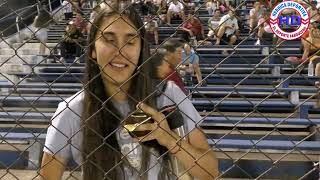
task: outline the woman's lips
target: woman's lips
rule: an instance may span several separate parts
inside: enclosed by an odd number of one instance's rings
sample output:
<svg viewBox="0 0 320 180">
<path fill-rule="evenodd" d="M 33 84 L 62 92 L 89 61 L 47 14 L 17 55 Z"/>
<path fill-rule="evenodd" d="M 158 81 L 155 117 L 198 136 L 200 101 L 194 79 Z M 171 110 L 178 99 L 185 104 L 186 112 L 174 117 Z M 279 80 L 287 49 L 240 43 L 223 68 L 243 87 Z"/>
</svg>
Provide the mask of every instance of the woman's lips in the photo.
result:
<svg viewBox="0 0 320 180">
<path fill-rule="evenodd" d="M 110 67 L 115 70 L 122 70 L 128 66 L 127 64 L 117 63 L 109 63 Z"/>
</svg>

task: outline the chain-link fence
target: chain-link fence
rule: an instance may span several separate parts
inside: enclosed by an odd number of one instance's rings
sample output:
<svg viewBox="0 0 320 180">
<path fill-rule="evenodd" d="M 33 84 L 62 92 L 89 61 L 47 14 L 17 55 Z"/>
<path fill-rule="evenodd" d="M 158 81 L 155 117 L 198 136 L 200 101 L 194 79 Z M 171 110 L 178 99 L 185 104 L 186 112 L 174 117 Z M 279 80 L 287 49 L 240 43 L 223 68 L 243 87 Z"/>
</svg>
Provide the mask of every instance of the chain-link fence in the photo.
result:
<svg viewBox="0 0 320 180">
<path fill-rule="evenodd" d="M 242 0 L 237 1 L 215 0 L 134 0 L 130 1 L 60 0 L 30 1 L 4 0 L 0 2 L 1 47 L 0 52 L 0 88 L 1 92 L 0 125 L 0 179 L 160 179 L 319 179 L 320 143 L 319 129 L 320 119 L 320 79 L 320 1 L 264 1 Z M 304 26 L 308 27 L 298 37 L 288 41 L 277 36 L 295 32 Z M 310 16 L 307 20 L 302 17 L 306 15 Z"/>
</svg>

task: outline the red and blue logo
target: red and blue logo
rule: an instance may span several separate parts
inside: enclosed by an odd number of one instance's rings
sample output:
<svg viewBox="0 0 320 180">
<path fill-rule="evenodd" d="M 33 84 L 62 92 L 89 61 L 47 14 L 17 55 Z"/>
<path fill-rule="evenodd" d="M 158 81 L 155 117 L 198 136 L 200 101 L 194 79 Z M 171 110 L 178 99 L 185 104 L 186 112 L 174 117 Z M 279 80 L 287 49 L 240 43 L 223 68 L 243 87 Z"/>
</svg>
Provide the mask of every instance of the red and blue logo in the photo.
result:
<svg viewBox="0 0 320 180">
<path fill-rule="evenodd" d="M 308 29 L 309 23 L 310 25 L 310 20 L 309 15 L 306 9 L 300 4 L 296 2 L 292 1 L 284 1 L 275 6 L 270 15 L 269 22 L 271 28 L 274 34 L 276 35 L 280 38 L 286 40 L 292 40 L 299 39 Z M 290 13 L 286 14 L 285 15 L 285 10 L 289 10 Z"/>
</svg>

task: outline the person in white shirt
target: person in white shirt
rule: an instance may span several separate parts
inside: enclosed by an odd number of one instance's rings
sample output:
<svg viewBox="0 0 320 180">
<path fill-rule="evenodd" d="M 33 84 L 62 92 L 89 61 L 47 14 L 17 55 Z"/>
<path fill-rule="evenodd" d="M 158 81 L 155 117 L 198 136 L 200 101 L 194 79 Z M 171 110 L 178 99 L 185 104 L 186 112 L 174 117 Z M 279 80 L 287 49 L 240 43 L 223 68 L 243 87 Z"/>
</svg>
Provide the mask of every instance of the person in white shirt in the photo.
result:
<svg viewBox="0 0 320 180">
<path fill-rule="evenodd" d="M 221 14 L 219 9 L 216 9 L 214 12 L 213 16 L 208 20 L 208 25 L 209 29 L 208 36 L 210 38 L 216 37 L 216 35 L 219 29 L 220 17 Z"/>
<path fill-rule="evenodd" d="M 70 0 L 64 0 L 62 3 L 63 8 L 64 12 L 65 20 L 68 20 L 72 18 L 73 16 L 72 4 L 71 4 Z"/>
<path fill-rule="evenodd" d="M 173 0 L 172 3 L 170 3 L 167 14 L 167 22 L 170 26 L 171 22 L 171 19 L 174 18 L 180 18 L 184 21 L 185 19 L 184 8 L 182 4 L 183 3 L 181 3 L 177 0 Z"/>
<path fill-rule="evenodd" d="M 217 35 L 217 39 L 215 44 L 218 45 L 220 44 L 221 39 L 226 42 L 230 45 L 232 45 L 236 42 L 237 38 L 236 34 L 239 29 L 237 18 L 235 16 L 234 12 L 231 10 L 229 10 L 228 14 L 223 16 L 220 21 L 219 24 L 220 27 Z M 227 52 L 223 50 L 223 54 L 227 54 Z"/>
<path fill-rule="evenodd" d="M 262 7 L 260 2 L 255 2 L 254 6 L 255 7 L 250 10 L 249 22 L 250 32 L 248 33 L 252 34 L 251 33 L 257 25 L 258 23 L 258 21 L 262 15 L 264 10 Z"/>
<path fill-rule="evenodd" d="M 213 14 L 217 8 L 218 9 L 219 9 L 220 3 L 218 0 L 208 0 L 208 2 L 206 4 L 206 8 L 208 12 L 208 13 L 210 16 L 213 15 Z"/>
<path fill-rule="evenodd" d="M 273 31 L 272 31 L 269 23 L 268 22 L 269 17 L 270 13 L 269 11 L 265 11 L 260 19 L 259 18 L 258 25 L 259 28 L 258 33 L 258 39 L 256 43 L 254 44 L 256 45 L 260 45 L 261 43 L 262 38 L 263 40 L 263 36 L 271 36 L 272 38 L 273 34 Z"/>
</svg>

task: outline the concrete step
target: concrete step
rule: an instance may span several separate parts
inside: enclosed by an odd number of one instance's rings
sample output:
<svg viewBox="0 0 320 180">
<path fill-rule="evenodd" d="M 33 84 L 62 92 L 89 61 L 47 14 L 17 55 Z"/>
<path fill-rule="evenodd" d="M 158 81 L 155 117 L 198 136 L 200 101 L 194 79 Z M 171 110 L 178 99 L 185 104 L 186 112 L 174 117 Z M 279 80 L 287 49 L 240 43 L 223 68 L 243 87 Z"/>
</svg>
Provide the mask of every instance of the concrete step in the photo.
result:
<svg viewBox="0 0 320 180">
<path fill-rule="evenodd" d="M 15 49 L 38 49 L 40 47 L 40 43 L 22 42 L 24 43 L 13 43 L 15 44 L 8 45 L 8 43 L 2 42 L 0 44 L 0 49 L 6 48 Z M 51 47 L 55 47 L 58 43 L 46 43 L 46 46 Z"/>
<path fill-rule="evenodd" d="M 44 57 L 35 55 L 18 55 L 20 56 L 14 55 L 0 55 L 0 66 L 4 64 L 26 64 L 24 63 L 32 64 L 42 62 L 40 61 L 44 60 Z"/>
</svg>

